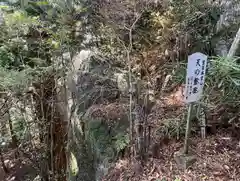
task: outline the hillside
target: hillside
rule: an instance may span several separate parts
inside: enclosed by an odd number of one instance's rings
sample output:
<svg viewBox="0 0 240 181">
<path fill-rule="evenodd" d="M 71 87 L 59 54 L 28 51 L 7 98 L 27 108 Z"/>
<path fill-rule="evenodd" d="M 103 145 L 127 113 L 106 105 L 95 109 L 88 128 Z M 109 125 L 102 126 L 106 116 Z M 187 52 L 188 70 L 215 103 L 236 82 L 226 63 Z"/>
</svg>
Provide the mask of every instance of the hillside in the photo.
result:
<svg viewBox="0 0 240 181">
<path fill-rule="evenodd" d="M 240 0 L 151 0 L 147 1 L 137 0 L 45 0 L 5 0 L 0 3 L 0 127 L 0 156 L 1 160 L 0 180 L 13 181 L 95 181 L 153 181 L 240 180 L 239 134 L 240 112 L 240 47 Z M 196 60 L 198 64 L 204 62 L 201 71 L 202 78 L 194 79 L 195 84 L 204 89 L 199 98 L 192 103 L 187 102 L 190 95 L 186 93 L 191 89 L 195 95 L 198 90 L 190 88 L 187 72 L 197 73 L 190 68 L 187 71 L 190 55 L 199 52 L 207 56 L 206 60 Z"/>
</svg>

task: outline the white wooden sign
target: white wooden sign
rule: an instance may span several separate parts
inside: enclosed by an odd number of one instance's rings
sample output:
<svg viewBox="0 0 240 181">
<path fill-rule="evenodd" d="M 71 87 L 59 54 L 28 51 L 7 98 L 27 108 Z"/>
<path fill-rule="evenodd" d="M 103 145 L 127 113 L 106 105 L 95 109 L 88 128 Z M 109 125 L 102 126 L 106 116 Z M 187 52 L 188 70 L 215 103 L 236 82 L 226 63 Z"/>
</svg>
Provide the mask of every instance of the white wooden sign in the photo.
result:
<svg viewBox="0 0 240 181">
<path fill-rule="evenodd" d="M 188 57 L 187 73 L 186 80 L 185 90 L 184 92 L 185 102 L 188 103 L 199 101 L 200 97 L 201 98 L 203 91 L 205 77 L 207 64 L 207 56 L 201 53 L 194 53 Z"/>
</svg>

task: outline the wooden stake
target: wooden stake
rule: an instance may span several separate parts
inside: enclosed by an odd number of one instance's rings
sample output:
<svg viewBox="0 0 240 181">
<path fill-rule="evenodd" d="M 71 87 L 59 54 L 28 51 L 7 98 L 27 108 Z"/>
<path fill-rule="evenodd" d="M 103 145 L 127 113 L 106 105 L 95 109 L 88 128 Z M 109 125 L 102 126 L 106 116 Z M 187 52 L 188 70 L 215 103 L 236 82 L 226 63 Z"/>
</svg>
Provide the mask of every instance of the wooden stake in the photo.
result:
<svg viewBox="0 0 240 181">
<path fill-rule="evenodd" d="M 187 120 L 186 129 L 185 135 L 184 150 L 184 154 L 188 154 L 189 148 L 189 140 L 191 128 L 191 115 L 193 106 L 193 102 L 192 104 L 191 102 L 188 108 Z"/>
</svg>

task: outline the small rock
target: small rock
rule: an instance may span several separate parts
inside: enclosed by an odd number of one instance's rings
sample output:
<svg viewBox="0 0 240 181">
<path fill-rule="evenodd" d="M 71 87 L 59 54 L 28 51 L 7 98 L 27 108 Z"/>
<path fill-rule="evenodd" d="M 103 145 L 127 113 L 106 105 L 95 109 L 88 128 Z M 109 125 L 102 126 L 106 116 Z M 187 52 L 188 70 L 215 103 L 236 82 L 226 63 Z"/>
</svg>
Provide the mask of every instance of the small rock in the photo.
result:
<svg viewBox="0 0 240 181">
<path fill-rule="evenodd" d="M 142 167 L 140 163 L 134 163 L 133 168 L 135 174 L 137 175 L 141 173 L 142 173 L 143 168 Z"/>
<path fill-rule="evenodd" d="M 230 170 L 230 167 L 227 165 L 222 166 L 227 170 Z"/>
<path fill-rule="evenodd" d="M 203 163 L 204 168 L 208 167 L 207 166 L 207 164 L 205 163 Z"/>
<path fill-rule="evenodd" d="M 186 155 L 186 153 L 185 155 L 181 149 L 180 151 L 179 151 L 174 154 L 174 158 L 177 163 L 178 164 L 180 168 L 184 169 L 184 170 L 191 166 L 196 160 L 195 156 L 191 153 L 190 153 Z"/>
<path fill-rule="evenodd" d="M 223 174 L 219 171 L 216 171 L 212 174 L 215 176 L 221 176 Z"/>
<path fill-rule="evenodd" d="M 9 181 L 14 181 L 16 177 L 14 176 L 10 178 Z"/>
<path fill-rule="evenodd" d="M 8 159 L 6 160 L 4 160 L 4 164 L 7 164 L 11 161 Z"/>
<path fill-rule="evenodd" d="M 41 177 L 38 175 L 39 176 L 35 177 L 33 181 L 41 181 Z"/>
</svg>

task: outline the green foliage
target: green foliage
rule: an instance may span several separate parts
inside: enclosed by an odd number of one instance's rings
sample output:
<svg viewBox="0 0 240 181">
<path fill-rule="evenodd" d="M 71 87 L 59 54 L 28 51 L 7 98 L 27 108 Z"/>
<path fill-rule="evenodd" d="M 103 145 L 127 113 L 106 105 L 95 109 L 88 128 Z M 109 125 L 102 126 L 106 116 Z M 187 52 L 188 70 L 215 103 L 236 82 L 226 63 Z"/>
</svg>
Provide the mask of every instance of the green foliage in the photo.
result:
<svg viewBox="0 0 240 181">
<path fill-rule="evenodd" d="M 181 181 L 181 179 L 179 178 L 175 178 L 175 180 L 173 181 Z"/>
<path fill-rule="evenodd" d="M 43 65 L 43 62 L 33 62 L 33 58 L 38 58 L 44 60 L 44 58 L 46 63 L 50 58 L 48 54 L 49 45 L 46 40 L 40 38 L 43 31 L 42 27 L 39 25 L 41 24 L 38 17 L 31 17 L 21 10 L 17 10 L 11 13 L 5 13 L 4 21 L 4 25 L 1 26 L 0 33 L 1 34 L 0 41 L 0 66 L 11 69 L 21 70 L 28 66 L 34 67 L 35 66 Z"/>
<path fill-rule="evenodd" d="M 171 139 L 172 138 L 176 138 L 178 139 L 185 134 L 185 121 L 182 117 L 182 119 L 165 119 L 161 127 L 157 129 L 156 134 L 156 135 L 164 138 L 167 137 Z"/>
<path fill-rule="evenodd" d="M 37 81 L 37 75 L 41 75 L 44 71 L 49 71 L 48 67 L 55 66 L 59 64 L 61 60 L 56 58 L 60 56 L 63 52 L 73 51 L 69 47 L 73 40 L 71 35 L 74 27 L 69 26 L 66 22 L 61 21 L 66 14 L 58 13 L 56 15 L 57 20 L 53 23 L 46 18 L 41 17 L 52 8 L 49 2 L 39 1 L 34 2 L 30 1 L 26 1 L 24 8 L 19 9 L 19 6 L 10 2 L 6 4 L 1 9 L 4 14 L 4 22 L 0 27 L 0 61 L 1 77 L 0 75 L 1 82 L 0 89 L 2 90 L 21 91 L 33 81 Z M 38 13 L 30 11 L 29 7 L 35 7 L 36 11 L 40 9 Z"/>
<path fill-rule="evenodd" d="M 0 47 L 0 64 L 4 67 L 8 67 L 10 63 L 14 62 L 14 56 L 8 49 L 8 47 L 7 47 L 4 45 Z"/>
<path fill-rule="evenodd" d="M 91 144 L 93 151 L 97 156 L 97 158 L 110 158 L 110 159 L 114 157 L 114 154 L 112 150 L 108 150 L 108 152 L 105 150 L 110 147 L 111 147 L 111 140 L 108 134 L 106 126 L 102 125 L 100 120 L 92 120 L 87 122 L 89 123 L 87 130 L 87 137 L 89 141 Z"/>
<path fill-rule="evenodd" d="M 179 84 L 179 85 L 184 83 L 186 78 L 186 69 L 187 65 L 186 62 L 181 62 L 177 67 L 173 67 L 176 69 L 174 69 L 175 71 L 173 75 L 172 81 L 175 83 Z"/>
<path fill-rule="evenodd" d="M 28 69 L 24 69 L 26 70 L 20 71 L 10 70 L 3 68 L 0 67 L 0 89 L 3 90 L 11 90 L 15 92 L 18 91 L 25 90 L 23 89 L 27 87 L 25 86 L 28 86 L 31 77 L 29 77 L 29 74 L 30 70 Z"/>
<path fill-rule="evenodd" d="M 214 38 L 215 34 L 215 27 L 219 18 L 221 11 L 218 7 L 208 3 L 205 1 L 198 0 L 190 3 L 190 2 L 185 1 L 184 5 L 183 2 L 178 0 L 174 0 L 173 2 L 172 0 L 172 11 L 176 20 L 180 23 L 176 24 L 178 28 L 177 29 L 184 34 L 189 36 L 191 44 L 190 42 L 189 46 L 191 47 L 191 52 L 195 52 L 198 51 L 211 55 L 215 52 L 213 50 L 212 39 Z"/>
<path fill-rule="evenodd" d="M 4 23 L 0 28 L 0 66 L 15 69 L 22 70 L 26 65 L 32 67 L 47 67 L 53 63 L 52 57 L 59 56 L 64 52 L 75 52 L 80 43 L 83 38 L 81 33 L 83 25 L 80 20 L 85 15 L 86 9 L 82 4 L 72 1 L 33 1 L 23 0 L 24 8 L 18 9 L 20 7 L 7 4 L 5 6 L 11 7 L 14 11 L 8 11 L 3 8 L 4 16 Z M 78 31 L 78 35 L 77 37 L 75 31 L 77 24 L 81 24 Z M 75 17 L 77 14 L 77 20 Z"/>
<path fill-rule="evenodd" d="M 233 104 L 237 103 L 239 97 L 240 89 L 240 67 L 238 63 L 237 62 L 239 58 L 232 59 L 228 59 L 224 57 L 214 57 L 210 60 L 211 62 L 207 76 L 206 85 L 206 92 L 205 96 L 208 101 L 214 101 L 216 105 L 217 104 L 222 103 L 229 103 Z"/>
<path fill-rule="evenodd" d="M 116 159 L 117 159 L 117 157 L 118 153 L 128 146 L 129 142 L 130 142 L 129 137 L 129 136 L 126 132 L 126 125 L 123 129 L 123 125 L 114 124 L 116 125 L 111 127 L 112 130 L 109 133 L 109 129 L 107 125 L 102 123 L 100 120 L 88 120 L 87 134 L 87 138 L 90 142 L 95 153 L 100 160 L 105 160 L 112 161 Z"/>
<path fill-rule="evenodd" d="M 29 27 L 30 26 L 35 26 L 39 25 L 39 22 L 38 17 L 31 17 L 27 15 L 24 11 L 18 10 L 11 13 L 9 13 L 5 14 L 5 21 L 7 28 L 8 31 L 10 31 L 9 33 L 13 35 L 11 36 L 23 35 L 21 34 L 25 35 L 28 33 Z M 12 34 L 11 32 L 15 33 L 17 34 Z"/>
<path fill-rule="evenodd" d="M 240 90 L 240 68 L 239 63 L 236 62 L 239 60 L 239 56 L 233 59 L 228 59 L 225 57 L 213 57 L 209 59 L 209 64 L 207 70 L 206 78 L 205 83 L 205 88 L 203 100 L 209 103 L 214 103 L 214 105 L 217 105 L 223 103 L 227 103 L 234 104 L 238 103 L 238 101 Z M 187 64 L 185 63 L 181 63 L 176 69 L 176 71 L 173 77 L 173 82 L 179 84 L 185 84 L 186 68 Z"/>
<path fill-rule="evenodd" d="M 19 118 L 14 118 L 13 123 L 13 130 L 16 135 L 17 139 L 20 140 L 24 140 L 25 135 L 27 131 L 26 129 L 27 129 L 26 121 L 25 121 L 23 117 L 17 117 Z"/>
<path fill-rule="evenodd" d="M 128 146 L 130 142 L 129 135 L 125 133 L 119 133 L 112 139 L 116 140 L 115 143 L 115 148 L 117 152 L 119 152 Z"/>
</svg>

